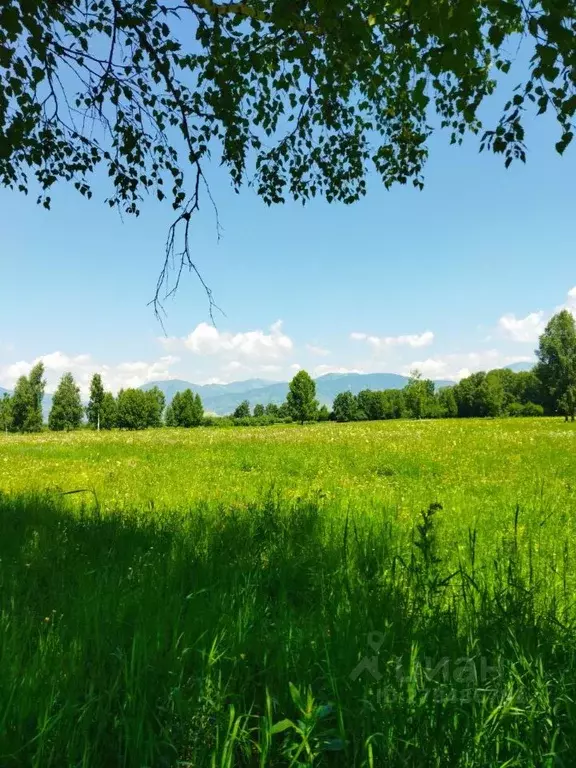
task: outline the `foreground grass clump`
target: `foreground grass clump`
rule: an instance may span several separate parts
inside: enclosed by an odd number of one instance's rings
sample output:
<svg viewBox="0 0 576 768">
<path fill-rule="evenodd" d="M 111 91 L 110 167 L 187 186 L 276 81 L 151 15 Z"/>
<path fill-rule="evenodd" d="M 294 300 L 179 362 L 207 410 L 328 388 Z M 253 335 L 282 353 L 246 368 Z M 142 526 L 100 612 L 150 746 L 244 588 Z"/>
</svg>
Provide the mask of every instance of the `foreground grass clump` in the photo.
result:
<svg viewBox="0 0 576 768">
<path fill-rule="evenodd" d="M 224 433 L 161 431 L 138 435 L 9 436 L 0 447 L 0 584 L 0 767 L 276 766 L 571 766 L 576 752 L 576 680 L 574 490 L 576 483 L 575 430 L 551 419 L 524 423 L 490 422 L 323 426 Z M 59 495 L 83 487 L 95 492 Z"/>
<path fill-rule="evenodd" d="M 342 765 L 455 766 L 568 765 L 576 750 L 576 641 L 568 582 L 575 568 L 569 544 L 559 570 L 546 569 L 531 544 L 521 545 L 513 522 L 493 540 L 494 561 L 477 563 L 473 532 L 459 555 L 441 559 L 441 510 L 430 507 L 412 541 L 399 535 L 387 513 L 343 520 L 309 504 L 284 505 L 271 498 L 261 506 L 216 516 L 199 510 L 187 516 L 156 516 L 147 521 L 127 513 L 101 518 L 86 509 L 74 512 L 38 498 L 3 498 L 0 505 L 0 765 L 5 766 L 161 766 Z"/>
</svg>

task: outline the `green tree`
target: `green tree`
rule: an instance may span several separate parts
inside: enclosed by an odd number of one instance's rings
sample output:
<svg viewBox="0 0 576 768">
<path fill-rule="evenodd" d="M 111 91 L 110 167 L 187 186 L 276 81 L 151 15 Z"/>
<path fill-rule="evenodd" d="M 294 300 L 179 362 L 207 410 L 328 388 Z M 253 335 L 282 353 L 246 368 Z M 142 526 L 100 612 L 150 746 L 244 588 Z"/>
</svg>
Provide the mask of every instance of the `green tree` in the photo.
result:
<svg viewBox="0 0 576 768">
<path fill-rule="evenodd" d="M 485 372 L 477 372 L 461 380 L 454 388 L 454 392 L 458 406 L 458 415 L 461 417 L 472 417 L 480 415 L 479 400 L 478 391 L 483 382 L 486 375 Z"/>
<path fill-rule="evenodd" d="M 265 410 L 264 405 L 260 404 L 256 404 L 254 407 L 253 412 L 254 417 L 259 418 L 263 417 L 265 414 Z"/>
<path fill-rule="evenodd" d="M 33 367 L 28 377 L 22 376 L 17 382 L 12 399 L 12 423 L 14 431 L 25 432 L 36 432 L 41 431 L 43 423 L 42 403 L 44 394 L 45 382 L 43 378 L 44 368 L 42 361 Z"/>
<path fill-rule="evenodd" d="M 177 427 L 173 406 L 173 402 L 166 407 L 164 415 L 164 423 L 166 427 Z"/>
<path fill-rule="evenodd" d="M 49 416 L 48 423 L 49 429 L 55 431 L 68 431 L 76 429 L 80 426 L 84 412 L 80 396 L 80 391 L 74 380 L 72 374 L 68 372 L 63 375 L 58 386 L 56 391 L 53 396 L 52 405 Z"/>
<path fill-rule="evenodd" d="M 391 389 L 379 392 L 382 405 L 383 418 L 388 419 L 393 419 L 406 418 L 408 414 L 406 405 L 405 394 L 403 390 L 389 390 Z"/>
<path fill-rule="evenodd" d="M 509 369 L 505 368 L 491 371 L 487 374 L 487 378 L 492 377 L 496 378 L 500 381 L 504 391 L 503 400 L 503 404 L 501 412 L 507 412 L 511 404 L 515 402 L 517 403 L 526 404 L 530 402 L 536 404 L 543 404 L 543 392 L 541 384 L 533 371 L 529 371 L 515 372 Z"/>
<path fill-rule="evenodd" d="M 28 415 L 26 431 L 32 432 L 41 431 L 43 423 L 43 411 L 42 407 L 46 382 L 44 378 L 45 368 L 43 362 L 38 362 L 31 370 L 28 378 L 30 385 L 32 400 L 31 408 Z"/>
<path fill-rule="evenodd" d="M 33 408 L 33 397 L 29 381 L 26 376 L 21 376 L 17 381 L 11 401 L 12 411 L 12 419 L 13 429 L 19 432 L 23 432 L 27 431 L 28 417 Z"/>
<path fill-rule="evenodd" d="M 568 310 L 562 310 L 549 320 L 544 332 L 540 337 L 537 353 L 538 363 L 535 371 L 543 386 L 551 395 L 557 410 L 565 415 L 565 419 L 575 421 L 576 401 L 576 325 L 574 317 Z"/>
<path fill-rule="evenodd" d="M 530 403 L 543 405 L 544 394 L 541 382 L 534 371 L 526 371 L 513 374 L 510 390 L 510 400 L 524 404 Z"/>
<path fill-rule="evenodd" d="M 105 392 L 100 374 L 97 373 L 91 378 L 89 401 L 86 411 L 88 422 L 92 427 L 99 430 L 101 426 L 101 413 Z"/>
<path fill-rule="evenodd" d="M 151 406 L 154 406 L 153 398 L 149 397 L 147 392 L 137 389 L 131 389 L 120 390 L 117 397 L 117 426 L 122 429 L 135 430 L 146 429 L 149 425 L 151 413 Z"/>
<path fill-rule="evenodd" d="M 358 404 L 355 396 L 349 391 L 347 391 L 337 394 L 333 402 L 333 412 L 335 420 L 341 422 L 356 421 L 358 416 Z"/>
<path fill-rule="evenodd" d="M 326 405 L 322 405 L 319 409 L 317 415 L 318 421 L 323 422 L 330 420 L 330 410 Z"/>
<path fill-rule="evenodd" d="M 435 387 L 433 381 L 424 379 L 419 371 L 414 370 L 411 373 L 409 382 L 404 389 L 404 396 L 407 409 L 411 418 L 419 419 L 431 416 L 433 411 Z"/>
<path fill-rule="evenodd" d="M 274 403 L 270 403 L 266 405 L 265 409 L 265 413 L 267 416 L 278 417 L 279 417 L 279 406 Z"/>
<path fill-rule="evenodd" d="M 100 429 L 109 430 L 115 428 L 117 425 L 117 405 L 116 400 L 111 392 L 105 392 L 102 401 L 100 413 Z"/>
<path fill-rule="evenodd" d="M 147 409 L 146 426 L 156 428 L 162 426 L 162 418 L 165 405 L 165 395 L 156 385 L 144 393 L 147 401 Z"/>
<path fill-rule="evenodd" d="M 246 418 L 250 417 L 251 413 L 250 406 L 248 400 L 244 400 L 237 406 L 233 414 L 233 417 L 238 419 L 242 418 Z"/>
<path fill-rule="evenodd" d="M 172 413 L 173 426 L 188 428 L 201 425 L 203 418 L 203 408 L 200 396 L 193 393 L 189 388 L 181 392 L 176 394 L 172 401 L 171 407 Z"/>
<path fill-rule="evenodd" d="M 318 408 L 318 403 L 315 398 L 316 390 L 316 384 L 306 371 L 300 370 L 294 377 L 290 383 L 287 398 L 287 403 L 290 414 L 295 421 L 299 421 L 302 425 L 306 421 L 310 421 L 316 419 Z"/>
<path fill-rule="evenodd" d="M 5 392 L 0 400 L 0 431 L 8 432 L 13 430 L 12 402 L 12 398 Z"/>
<path fill-rule="evenodd" d="M 383 413 L 381 393 L 376 391 L 364 390 L 357 395 L 357 400 L 358 410 L 369 420 L 378 420 L 383 418 Z"/>
<path fill-rule="evenodd" d="M 197 392 L 194 399 L 195 409 L 194 417 L 193 426 L 199 426 L 203 423 L 204 417 L 204 409 L 202 401 L 200 396 Z"/>
<path fill-rule="evenodd" d="M 291 411 L 289 406 L 287 402 L 285 402 L 278 406 L 277 414 L 278 418 L 285 419 L 292 418 Z"/>
<path fill-rule="evenodd" d="M 458 416 L 458 407 L 454 390 L 454 388 L 450 386 L 440 388 L 436 395 L 436 399 L 439 407 L 441 417 L 448 418 L 453 418 Z"/>
<path fill-rule="evenodd" d="M 500 371 L 496 370 L 492 370 L 487 373 L 478 387 L 476 391 L 475 400 L 475 405 L 476 415 L 483 417 L 496 417 L 502 415 L 507 404 L 506 399 L 506 393 Z"/>
<path fill-rule="evenodd" d="M 506 164 L 526 157 L 524 120 L 550 108 L 560 128 L 556 150 L 562 154 L 573 138 L 573 119 L 576 108 L 573 53 L 576 48 L 574 0 L 384 3 L 380 0 L 313 2 L 257 0 L 235 3 L 195 0 L 180 4 L 107 0 L 91 4 L 88 13 L 83 3 L 14 1 L 1 4 L 2 55 L 0 59 L 0 80 L 9 90 L 0 102 L 0 183 L 27 192 L 33 179 L 42 188 L 38 201 L 49 208 L 51 187 L 63 179 L 91 198 L 93 173 L 110 181 L 106 202 L 136 216 L 145 195 L 151 193 L 175 207 L 177 226 L 187 233 L 191 213 L 199 208 L 207 161 L 217 153 L 236 190 L 253 177 L 257 194 L 268 204 L 283 203 L 288 197 L 305 201 L 317 195 L 351 204 L 366 193 L 366 176 L 373 170 L 387 187 L 410 182 L 421 188 L 433 123 L 447 129 L 454 144 L 470 132 L 480 136 L 480 146 L 501 154 Z M 510 52 L 522 38 L 533 52 L 529 68 L 509 82 L 511 95 L 495 125 L 482 126 L 480 107 L 511 68 Z M 75 112 L 74 121 L 64 114 L 69 104 Z M 185 246 L 182 258 L 185 264 L 191 255 Z"/>
<path fill-rule="evenodd" d="M 182 392 L 176 392 L 170 404 L 167 409 L 165 419 L 167 426 L 176 427 L 180 426 L 179 422 L 180 414 L 182 409 L 181 404 L 182 396 Z"/>
</svg>

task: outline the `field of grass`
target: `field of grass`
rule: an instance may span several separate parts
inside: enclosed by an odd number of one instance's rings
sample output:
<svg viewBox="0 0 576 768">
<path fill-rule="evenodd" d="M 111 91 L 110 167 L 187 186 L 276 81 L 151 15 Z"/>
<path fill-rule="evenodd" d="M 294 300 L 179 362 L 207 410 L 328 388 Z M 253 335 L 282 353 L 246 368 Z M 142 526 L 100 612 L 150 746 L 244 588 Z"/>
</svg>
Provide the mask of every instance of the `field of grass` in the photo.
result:
<svg viewBox="0 0 576 768">
<path fill-rule="evenodd" d="M 247 428 L 0 436 L 0 767 L 155 768 L 159 766 L 483 766 L 572 766 L 576 764 L 576 427 L 554 419 L 512 419 L 489 421 L 390 422 Z"/>
</svg>

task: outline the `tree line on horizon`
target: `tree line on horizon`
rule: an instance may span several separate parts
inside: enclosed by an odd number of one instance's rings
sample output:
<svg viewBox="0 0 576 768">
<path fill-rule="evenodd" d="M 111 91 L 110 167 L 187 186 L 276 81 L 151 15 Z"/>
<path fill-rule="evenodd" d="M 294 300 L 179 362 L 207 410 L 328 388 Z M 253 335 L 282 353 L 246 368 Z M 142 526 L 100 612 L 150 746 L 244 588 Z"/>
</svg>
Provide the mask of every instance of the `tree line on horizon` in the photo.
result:
<svg viewBox="0 0 576 768">
<path fill-rule="evenodd" d="M 290 383 L 286 401 L 282 404 L 256 404 L 252 412 L 249 402 L 245 399 L 229 417 L 205 415 L 200 395 L 189 389 L 176 394 L 167 407 L 164 394 L 157 386 L 146 391 L 133 388 L 121 389 L 116 396 L 105 390 L 100 373 L 92 376 L 88 406 L 83 407 L 79 389 L 71 373 L 64 373 L 54 394 L 47 427 L 54 431 L 71 431 L 85 424 L 96 430 L 122 429 L 135 430 L 165 426 L 189 428 L 199 426 L 252 426 L 278 423 L 334 420 L 340 422 L 408 418 L 417 419 L 518 416 L 564 415 L 565 419 L 575 421 L 576 403 L 576 321 L 569 311 L 563 310 L 551 319 L 541 337 L 537 353 L 538 363 L 532 371 L 516 373 L 506 368 L 472 374 L 451 387 L 436 388 L 432 380 L 424 379 L 417 370 L 413 372 L 405 389 L 365 390 L 356 395 L 348 391 L 340 393 L 335 397 L 331 411 L 316 400 L 316 384 L 306 371 L 299 371 Z M 44 366 L 40 361 L 32 369 L 29 375 L 20 377 L 12 395 L 5 395 L 0 402 L 0 430 L 8 432 L 37 432 L 43 429 L 42 401 L 45 389 Z"/>
</svg>

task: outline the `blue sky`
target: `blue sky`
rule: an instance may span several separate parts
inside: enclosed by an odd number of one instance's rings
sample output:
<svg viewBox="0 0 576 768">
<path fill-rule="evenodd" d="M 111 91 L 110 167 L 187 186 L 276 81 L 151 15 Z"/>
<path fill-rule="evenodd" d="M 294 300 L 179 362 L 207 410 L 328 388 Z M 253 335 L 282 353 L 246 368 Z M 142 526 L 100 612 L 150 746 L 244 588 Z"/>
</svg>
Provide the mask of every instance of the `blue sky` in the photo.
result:
<svg viewBox="0 0 576 768">
<path fill-rule="evenodd" d="M 247 188 L 236 196 L 219 168 L 206 169 L 219 210 L 224 235 L 218 244 L 213 214 L 207 200 L 194 225 L 193 253 L 225 316 L 216 315 L 216 329 L 210 326 L 207 300 L 194 276 L 185 278 L 175 299 L 166 304 L 165 337 L 147 302 L 153 295 L 171 215 L 170 205 L 147 201 L 140 219 L 122 218 L 103 204 L 106 186 L 97 183 L 91 202 L 64 185 L 54 191 L 52 212 L 36 207 L 34 198 L 1 189 L 0 386 L 8 387 L 41 356 L 46 362 L 50 390 L 65 370 L 73 371 L 85 391 L 92 371 L 102 371 L 110 388 L 137 385 L 155 379 L 182 378 L 198 383 L 252 378 L 288 379 L 300 366 L 317 375 L 334 370 L 406 372 L 416 364 L 431 378 L 457 378 L 467 372 L 532 358 L 537 336 L 550 314 L 561 305 L 576 306 L 576 252 L 574 232 L 576 193 L 576 152 L 573 146 L 561 159 L 553 148 L 558 136 L 552 119 L 528 118 L 528 163 L 505 169 L 500 158 L 478 152 L 478 139 L 469 136 L 463 147 L 450 147 L 446 133 L 433 138 L 424 192 L 398 187 L 388 192 L 371 176 L 368 197 L 351 207 L 317 201 L 305 207 L 292 203 L 269 209 Z"/>
</svg>

